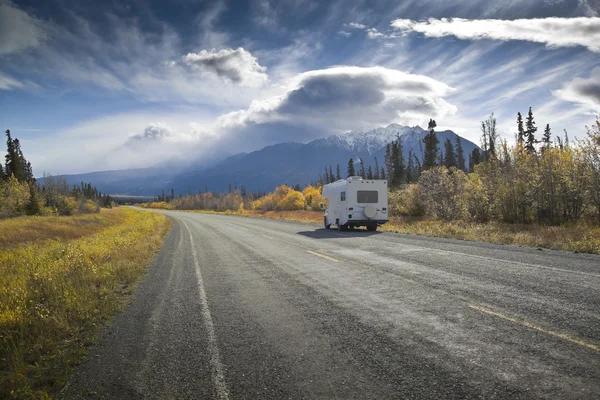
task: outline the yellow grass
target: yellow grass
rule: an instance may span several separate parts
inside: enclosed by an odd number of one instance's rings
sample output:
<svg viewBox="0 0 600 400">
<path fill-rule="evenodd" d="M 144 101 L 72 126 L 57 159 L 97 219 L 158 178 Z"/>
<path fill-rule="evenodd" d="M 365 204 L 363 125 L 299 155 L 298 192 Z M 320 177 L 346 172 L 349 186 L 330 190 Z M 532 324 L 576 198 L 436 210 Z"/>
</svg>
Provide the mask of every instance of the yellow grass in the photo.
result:
<svg viewBox="0 0 600 400">
<path fill-rule="evenodd" d="M 44 398 L 53 396 L 62 388 L 71 369 L 77 364 L 102 325 L 124 305 L 133 285 L 145 270 L 150 260 L 159 248 L 171 222 L 163 215 L 120 208 L 112 210 L 104 210 L 99 214 L 68 217 L 30 217 L 0 221 L 0 337 L 0 398 Z"/>
<path fill-rule="evenodd" d="M 492 222 L 483 224 L 463 221 L 444 221 L 412 217 L 393 217 L 389 223 L 379 227 L 379 230 L 384 231 L 447 238 L 524 246 L 562 250 L 586 253 L 600 254 L 600 226 L 581 222 L 562 226 L 548 226 L 536 224 L 521 225 Z M 208 211 L 197 211 L 203 212 L 292 221 L 322 224 L 323 220 L 323 213 L 312 211 L 275 211 L 263 212 L 255 210 L 246 210 L 242 212 L 226 211 L 222 212 Z"/>
</svg>

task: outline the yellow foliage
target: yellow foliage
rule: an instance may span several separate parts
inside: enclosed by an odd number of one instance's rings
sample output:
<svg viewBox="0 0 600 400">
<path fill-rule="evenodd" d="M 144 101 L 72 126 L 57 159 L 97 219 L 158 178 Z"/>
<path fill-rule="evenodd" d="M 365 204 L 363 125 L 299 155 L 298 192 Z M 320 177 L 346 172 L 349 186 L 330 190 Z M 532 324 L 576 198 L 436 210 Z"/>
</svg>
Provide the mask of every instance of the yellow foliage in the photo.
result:
<svg viewBox="0 0 600 400">
<path fill-rule="evenodd" d="M 17 216 L 23 214 L 30 197 L 29 184 L 20 182 L 12 175 L 5 181 L 0 179 L 0 218 L 7 218 Z"/>
<path fill-rule="evenodd" d="M 320 205 L 321 203 L 325 209 L 327 206 L 327 200 L 322 196 L 320 187 L 316 187 L 309 185 L 304 189 L 302 193 L 304 196 L 306 203 L 306 208 L 315 211 L 321 210 Z"/>
<path fill-rule="evenodd" d="M 305 205 L 305 200 L 303 195 L 299 192 L 292 190 L 286 194 L 284 198 L 277 202 L 276 210 L 284 211 L 303 210 Z"/>
<path fill-rule="evenodd" d="M 170 207 L 168 203 L 163 201 L 159 202 L 152 202 L 147 205 L 147 208 L 160 209 L 169 209 Z"/>
</svg>

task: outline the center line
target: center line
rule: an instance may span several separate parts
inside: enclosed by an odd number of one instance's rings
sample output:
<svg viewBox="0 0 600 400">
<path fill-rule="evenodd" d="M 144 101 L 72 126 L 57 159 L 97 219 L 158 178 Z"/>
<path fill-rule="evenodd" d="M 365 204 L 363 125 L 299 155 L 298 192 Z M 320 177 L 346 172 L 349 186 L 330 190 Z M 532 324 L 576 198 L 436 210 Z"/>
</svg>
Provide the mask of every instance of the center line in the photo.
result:
<svg viewBox="0 0 600 400">
<path fill-rule="evenodd" d="M 570 335 L 545 329 L 542 327 L 529 322 L 517 319 L 492 310 L 488 308 L 480 306 L 471 305 L 468 307 L 512 322 L 513 322 L 527 327 L 568 341 L 577 344 L 581 345 L 600 352 L 600 346 L 595 345 L 584 340 Z"/>
<path fill-rule="evenodd" d="M 213 384 L 215 388 L 218 399 L 225 400 L 229 399 L 229 394 L 224 375 L 224 367 L 220 360 L 220 356 L 215 332 L 202 277 L 199 263 L 194 245 L 192 233 L 186 223 L 182 221 L 186 228 L 190 237 L 192 253 L 195 266 L 195 271 L 197 279 L 198 289 L 201 305 L 201 315 L 207 332 L 209 359 Z"/>
<path fill-rule="evenodd" d="M 341 262 L 341 261 L 335 258 L 325 255 L 309 250 L 305 250 L 309 253 L 325 259 L 335 262 Z"/>
</svg>

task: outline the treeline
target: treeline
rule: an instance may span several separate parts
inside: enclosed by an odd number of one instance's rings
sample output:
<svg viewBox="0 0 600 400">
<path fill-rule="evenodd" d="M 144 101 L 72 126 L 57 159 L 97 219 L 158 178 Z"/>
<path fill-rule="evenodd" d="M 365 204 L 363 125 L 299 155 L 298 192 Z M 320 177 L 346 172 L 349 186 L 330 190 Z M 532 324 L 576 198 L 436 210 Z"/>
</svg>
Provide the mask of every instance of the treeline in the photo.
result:
<svg viewBox="0 0 600 400">
<path fill-rule="evenodd" d="M 81 183 L 81 185 L 70 188 L 64 178 L 45 176 L 43 185 L 39 185 L 34 177 L 30 162 L 24 157 L 19 139 L 11 137 L 10 130 L 6 130 L 6 140 L 7 150 L 4 166 L 0 165 L 0 218 L 8 218 L 23 215 L 71 215 L 79 212 L 84 213 L 97 212 L 100 207 L 112 207 L 113 202 L 111 197 L 101 193 L 89 183 Z"/>
<path fill-rule="evenodd" d="M 403 185 L 390 192 L 390 207 L 396 215 L 427 216 L 448 220 L 463 219 L 481 222 L 494 221 L 525 224 L 538 223 L 555 225 L 585 219 L 600 222 L 600 119 L 587 129 L 587 137 L 571 146 L 565 131 L 564 139 L 557 137 L 553 141 L 550 126 L 546 125 L 541 141 L 536 138 L 537 128 L 530 108 L 525 125 L 520 112 L 517 116 L 516 144 L 510 147 L 506 141 L 500 141 L 495 129 L 495 119 L 493 115 L 486 121 L 482 122 L 482 149 L 480 162 L 474 165 L 472 173 L 467 173 L 453 166 L 449 167 L 438 164 L 424 170 L 416 183 Z"/>
<path fill-rule="evenodd" d="M 276 188 L 274 192 L 265 194 L 257 194 L 246 191 L 244 187 L 230 189 L 228 193 L 223 194 L 208 192 L 175 196 L 173 192 L 171 196 L 158 196 L 157 201 L 149 202 L 144 207 L 163 209 L 195 210 L 232 211 L 257 210 L 266 211 L 319 210 L 321 204 L 325 201 L 321 194 L 321 188 L 310 184 L 303 189 L 298 185 L 291 187 L 282 185 Z"/>
</svg>

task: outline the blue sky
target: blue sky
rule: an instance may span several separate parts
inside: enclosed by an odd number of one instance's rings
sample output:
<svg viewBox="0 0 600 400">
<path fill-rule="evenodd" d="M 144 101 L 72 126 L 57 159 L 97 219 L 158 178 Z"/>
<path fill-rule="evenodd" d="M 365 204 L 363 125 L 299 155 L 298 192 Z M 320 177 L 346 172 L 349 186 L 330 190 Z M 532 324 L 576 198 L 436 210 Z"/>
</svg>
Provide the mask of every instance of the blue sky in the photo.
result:
<svg viewBox="0 0 600 400">
<path fill-rule="evenodd" d="M 494 112 L 503 138 L 514 140 L 516 113 L 532 107 L 540 132 L 548 122 L 556 135 L 567 129 L 570 136 L 582 136 L 600 110 L 600 0 L 528 0 L 484 1 L 479 0 L 311 1 L 192 1 L 0 1 L 0 124 L 21 139 L 26 156 L 33 162 L 35 175 L 151 166 L 174 160 L 203 164 L 240 151 L 252 151 L 268 144 L 291 141 L 304 142 L 327 135 L 397 123 L 423 126 L 430 117 L 436 118 L 439 128 L 449 128 L 478 144 L 480 122 Z"/>
</svg>

